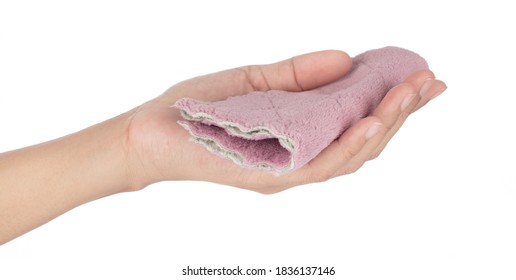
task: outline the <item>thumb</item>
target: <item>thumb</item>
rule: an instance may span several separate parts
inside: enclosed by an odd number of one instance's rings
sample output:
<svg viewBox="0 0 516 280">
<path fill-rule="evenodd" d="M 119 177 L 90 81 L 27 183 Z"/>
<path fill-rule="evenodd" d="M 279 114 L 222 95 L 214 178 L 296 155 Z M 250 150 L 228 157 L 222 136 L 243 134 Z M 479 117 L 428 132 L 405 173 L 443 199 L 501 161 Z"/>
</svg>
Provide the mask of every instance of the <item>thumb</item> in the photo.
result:
<svg viewBox="0 0 516 280">
<path fill-rule="evenodd" d="M 252 91 L 264 91 L 272 89 L 290 91 L 300 91 L 312 89 L 334 81 L 345 75 L 350 69 L 352 65 L 352 61 L 348 54 L 344 52 L 335 50 L 325 50 L 296 56 L 286 60 L 271 64 L 245 66 L 197 77 L 182 82 L 172 87 L 166 91 L 163 97 L 169 97 L 175 99 L 183 97 L 187 97 L 205 101 L 212 101 L 223 100 L 230 96 L 240 95 L 248 93 Z"/>
</svg>

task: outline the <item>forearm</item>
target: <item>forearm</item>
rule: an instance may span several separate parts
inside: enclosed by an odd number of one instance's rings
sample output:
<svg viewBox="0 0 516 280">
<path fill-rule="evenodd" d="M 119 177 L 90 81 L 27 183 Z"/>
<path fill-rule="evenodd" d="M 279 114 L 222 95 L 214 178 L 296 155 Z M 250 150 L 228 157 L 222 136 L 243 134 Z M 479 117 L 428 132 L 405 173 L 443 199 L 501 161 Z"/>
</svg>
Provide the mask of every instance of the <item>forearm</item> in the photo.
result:
<svg viewBox="0 0 516 280">
<path fill-rule="evenodd" d="M 70 135 L 51 141 L 22 149 L 0 154 L 0 245 L 34 228 L 47 222 L 71 209 L 89 201 L 120 192 L 131 190 L 131 177 L 127 170 L 124 138 L 128 121 L 124 114 L 117 117 Z"/>
</svg>

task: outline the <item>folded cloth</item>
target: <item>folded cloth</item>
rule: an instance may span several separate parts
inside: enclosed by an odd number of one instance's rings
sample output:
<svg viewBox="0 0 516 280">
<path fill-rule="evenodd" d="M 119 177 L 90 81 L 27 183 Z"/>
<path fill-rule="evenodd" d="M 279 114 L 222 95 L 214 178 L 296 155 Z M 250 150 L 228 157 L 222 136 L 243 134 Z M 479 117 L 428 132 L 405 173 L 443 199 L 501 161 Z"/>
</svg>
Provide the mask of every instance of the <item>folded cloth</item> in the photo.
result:
<svg viewBox="0 0 516 280">
<path fill-rule="evenodd" d="M 258 91 L 216 102 L 205 102 L 184 98 L 177 101 L 174 106 L 179 108 L 184 119 L 178 123 L 189 131 L 194 142 L 204 145 L 208 150 L 227 158 L 244 167 L 262 169 L 278 175 L 298 169 L 307 163 L 358 120 L 368 115 L 378 105 L 389 89 L 400 83 L 411 73 L 417 70 L 428 69 L 426 61 L 416 53 L 396 47 L 386 47 L 381 49 L 371 50 L 354 57 L 351 71 L 341 79 L 316 89 L 295 93 L 278 90 Z"/>
</svg>

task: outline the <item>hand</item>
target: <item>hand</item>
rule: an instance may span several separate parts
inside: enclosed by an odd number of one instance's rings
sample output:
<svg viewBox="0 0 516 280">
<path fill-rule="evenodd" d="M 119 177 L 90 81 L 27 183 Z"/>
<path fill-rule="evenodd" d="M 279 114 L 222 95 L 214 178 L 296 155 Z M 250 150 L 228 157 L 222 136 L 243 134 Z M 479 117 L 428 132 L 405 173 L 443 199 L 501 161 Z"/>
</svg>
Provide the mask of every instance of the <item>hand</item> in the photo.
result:
<svg viewBox="0 0 516 280">
<path fill-rule="evenodd" d="M 256 90 L 280 89 L 290 91 L 300 91 L 314 88 L 333 81 L 345 75 L 351 67 L 351 61 L 347 54 L 337 51 L 326 51 L 299 56 L 276 64 L 238 68 L 196 78 L 182 82 L 172 87 L 160 96 L 128 112 L 72 134 L 47 142 L 13 151 L 0 153 L 0 245 L 80 205 L 96 199 L 121 192 L 140 189 L 154 182 L 165 180 L 202 180 L 231 185 L 264 193 L 274 193 L 296 185 L 325 180 L 356 171 L 364 162 L 377 156 L 411 113 L 424 105 L 446 88 L 443 82 L 435 80 L 431 71 L 421 71 L 413 74 L 403 83 L 390 90 L 382 102 L 371 115 L 359 121 L 305 166 L 291 173 L 278 177 L 264 171 L 244 169 L 230 161 L 212 154 L 203 147 L 188 140 L 190 134 L 176 123 L 181 117 L 177 109 L 171 107 L 179 98 L 188 97 L 206 101 L 223 100 L 230 96 L 243 94 Z"/>
<path fill-rule="evenodd" d="M 315 88 L 338 79 L 350 70 L 352 62 L 346 53 L 338 51 L 323 51 L 299 56 L 274 64 L 242 67 L 191 79 L 173 86 L 160 96 L 142 105 L 130 112 L 126 146 L 129 168 L 136 190 L 154 182 L 165 180 L 200 180 L 230 185 L 263 193 L 275 193 L 297 185 L 327 180 L 331 178 L 355 172 L 367 161 L 378 156 L 411 113 L 417 110 L 446 89 L 446 85 L 441 81 L 435 79 L 431 71 L 426 70 L 413 73 L 401 84 L 391 89 L 381 103 L 371 115 L 359 121 L 305 166 L 291 173 L 279 177 L 260 170 L 250 170 L 238 166 L 228 159 L 224 159 L 209 152 L 203 147 L 188 140 L 189 136 L 188 132 L 178 125 L 177 121 L 182 119 L 177 109 L 170 107 L 180 98 L 187 97 L 207 101 L 223 100 L 231 96 L 245 94 L 252 91 L 264 91 L 272 89 L 291 91 L 301 91 Z"/>
</svg>

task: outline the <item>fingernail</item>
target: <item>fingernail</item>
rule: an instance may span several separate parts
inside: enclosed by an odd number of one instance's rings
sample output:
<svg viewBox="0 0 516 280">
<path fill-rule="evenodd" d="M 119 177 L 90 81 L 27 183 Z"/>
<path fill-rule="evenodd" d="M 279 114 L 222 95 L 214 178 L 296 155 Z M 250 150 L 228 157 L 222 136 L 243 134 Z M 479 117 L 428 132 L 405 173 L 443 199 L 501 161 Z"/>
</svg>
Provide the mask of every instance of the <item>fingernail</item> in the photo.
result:
<svg viewBox="0 0 516 280">
<path fill-rule="evenodd" d="M 401 111 L 403 112 L 408 106 L 414 98 L 415 96 L 415 94 L 408 94 L 403 100 L 401 104 Z"/>
<path fill-rule="evenodd" d="M 430 99 L 431 100 L 435 98 L 445 91 L 447 88 L 448 87 L 445 87 L 439 90 L 435 93 L 433 95 Z"/>
<path fill-rule="evenodd" d="M 366 140 L 368 140 L 375 136 L 378 132 L 382 124 L 378 122 L 374 122 L 367 131 L 365 135 Z"/>
<path fill-rule="evenodd" d="M 421 97 L 425 97 L 424 96 L 430 88 L 432 86 L 433 80 L 434 79 L 429 79 L 425 81 L 425 82 L 421 88 L 419 94 Z"/>
</svg>

